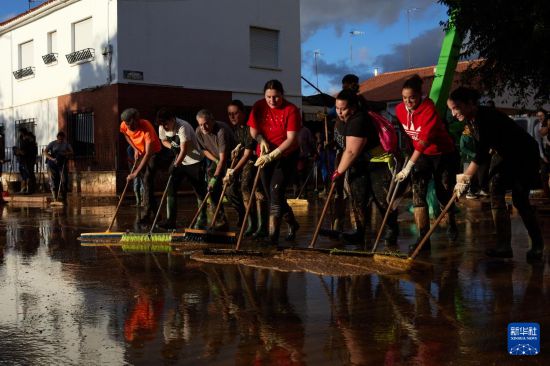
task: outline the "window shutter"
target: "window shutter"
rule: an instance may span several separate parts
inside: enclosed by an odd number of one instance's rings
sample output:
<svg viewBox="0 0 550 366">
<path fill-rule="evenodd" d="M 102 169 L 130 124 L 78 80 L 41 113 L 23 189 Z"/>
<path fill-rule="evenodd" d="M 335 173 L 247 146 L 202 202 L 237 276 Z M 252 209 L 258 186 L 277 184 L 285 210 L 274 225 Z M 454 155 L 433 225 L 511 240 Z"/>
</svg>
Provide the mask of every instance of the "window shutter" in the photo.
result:
<svg viewBox="0 0 550 366">
<path fill-rule="evenodd" d="M 73 52 L 81 50 L 88 48 L 93 48 L 92 21 L 92 17 L 87 19 L 73 24 Z"/>
<path fill-rule="evenodd" d="M 250 62 L 251 66 L 268 67 L 279 67 L 278 50 L 279 31 L 254 27 L 250 27 Z"/>
<path fill-rule="evenodd" d="M 33 42 L 34 41 L 31 41 L 20 44 L 19 48 L 20 54 L 20 62 L 19 69 L 22 69 L 30 66 L 34 66 L 33 57 L 34 57 Z"/>
</svg>

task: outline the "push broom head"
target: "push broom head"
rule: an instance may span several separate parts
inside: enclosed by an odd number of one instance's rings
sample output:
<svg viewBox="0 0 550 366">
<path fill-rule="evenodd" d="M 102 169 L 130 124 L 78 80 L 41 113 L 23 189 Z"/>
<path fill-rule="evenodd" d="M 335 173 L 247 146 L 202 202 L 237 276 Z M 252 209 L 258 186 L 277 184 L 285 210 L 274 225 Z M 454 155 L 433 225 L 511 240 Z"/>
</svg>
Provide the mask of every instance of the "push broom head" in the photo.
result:
<svg viewBox="0 0 550 366">
<path fill-rule="evenodd" d="M 235 244 L 237 237 L 235 232 L 230 232 L 214 231 L 199 229 L 193 229 L 189 228 L 185 230 L 185 234 L 182 238 L 183 241 L 192 242 L 216 243 L 225 244 Z"/>
<path fill-rule="evenodd" d="M 171 241 L 171 233 L 156 233 L 152 234 L 148 233 L 124 233 L 121 237 L 120 242 L 125 243 L 166 243 Z"/>
<path fill-rule="evenodd" d="M 165 242 L 166 243 L 161 243 L 153 242 L 149 243 L 139 242 L 129 242 L 122 244 L 121 248 L 123 252 L 163 252 L 167 253 L 171 252 L 172 248 L 170 244 Z"/>
</svg>

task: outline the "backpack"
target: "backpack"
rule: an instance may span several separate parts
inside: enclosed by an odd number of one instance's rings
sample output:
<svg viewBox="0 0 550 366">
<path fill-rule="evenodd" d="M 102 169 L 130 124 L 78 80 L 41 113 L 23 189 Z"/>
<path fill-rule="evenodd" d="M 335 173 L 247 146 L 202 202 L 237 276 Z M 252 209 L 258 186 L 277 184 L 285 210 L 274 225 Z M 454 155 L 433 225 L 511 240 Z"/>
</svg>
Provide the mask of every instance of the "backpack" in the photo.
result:
<svg viewBox="0 0 550 366">
<path fill-rule="evenodd" d="M 380 142 L 382 149 L 386 152 L 394 152 L 398 151 L 398 137 L 395 129 L 391 122 L 384 117 L 378 113 L 372 111 L 368 111 L 368 114 L 373 122 L 378 132 Z"/>
</svg>

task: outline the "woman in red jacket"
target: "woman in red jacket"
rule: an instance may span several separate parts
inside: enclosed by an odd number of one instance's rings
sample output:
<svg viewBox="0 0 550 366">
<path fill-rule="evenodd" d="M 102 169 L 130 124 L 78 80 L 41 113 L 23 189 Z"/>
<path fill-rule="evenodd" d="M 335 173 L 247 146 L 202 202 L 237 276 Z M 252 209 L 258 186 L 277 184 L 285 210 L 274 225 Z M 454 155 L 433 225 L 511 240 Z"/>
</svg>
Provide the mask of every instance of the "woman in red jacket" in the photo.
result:
<svg viewBox="0 0 550 366">
<path fill-rule="evenodd" d="M 409 248 L 413 251 L 421 239 L 429 230 L 429 220 L 428 207 L 426 199 L 429 180 L 434 179 L 436 195 L 441 206 L 445 205 L 452 196 L 459 162 L 459 158 L 455 148 L 454 143 L 441 119 L 438 115 L 433 101 L 428 98 L 422 98 L 422 80 L 419 75 L 415 75 L 405 81 L 402 90 L 402 96 L 403 102 L 396 106 L 396 114 L 405 131 L 412 141 L 414 151 L 408 162 L 396 176 L 396 181 L 404 181 L 411 173 L 413 192 L 414 217 L 420 236 L 419 240 Z M 449 211 L 447 233 L 450 240 L 456 240 L 458 235 L 454 214 L 454 206 Z M 424 246 L 425 250 L 430 248 L 429 242 Z"/>
<path fill-rule="evenodd" d="M 296 165 L 298 157 L 298 133 L 302 126 L 300 110 L 293 104 L 284 99 L 284 91 L 281 82 L 277 80 L 269 80 L 264 87 L 264 98 L 256 102 L 253 107 L 247 124 L 250 128 L 250 135 L 258 142 L 257 149 L 258 158 L 255 165 L 262 168 L 261 179 L 270 204 L 269 225 L 269 244 L 274 245 L 278 244 L 281 217 L 288 224 L 288 233 L 286 240 L 290 241 L 294 239 L 299 226 L 290 207 L 287 203 L 285 195 L 289 181 L 297 174 Z"/>
</svg>

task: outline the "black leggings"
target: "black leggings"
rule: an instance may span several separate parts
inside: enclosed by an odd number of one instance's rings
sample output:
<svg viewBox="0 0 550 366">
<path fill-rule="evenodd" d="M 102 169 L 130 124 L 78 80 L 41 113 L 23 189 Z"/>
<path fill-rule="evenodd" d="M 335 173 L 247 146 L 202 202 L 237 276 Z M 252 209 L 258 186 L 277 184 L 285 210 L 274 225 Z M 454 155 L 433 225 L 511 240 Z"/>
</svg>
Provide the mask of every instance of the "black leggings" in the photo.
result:
<svg viewBox="0 0 550 366">
<path fill-rule="evenodd" d="M 267 195 L 270 205 L 270 215 L 280 218 L 286 213 L 292 211 L 286 200 L 286 189 L 292 178 L 296 176 L 297 172 L 297 166 L 296 166 L 298 154 L 297 152 L 279 159 L 267 165 L 262 169 L 261 174 L 262 184 Z"/>
<path fill-rule="evenodd" d="M 459 155 L 454 151 L 453 153 L 433 156 L 423 155 L 419 158 L 413 168 L 412 174 L 413 204 L 414 207 L 428 207 L 426 199 L 429 181 L 433 178 L 436 195 L 440 205 L 444 207 L 451 198 L 456 181 L 456 176 L 459 166 Z"/>
</svg>

